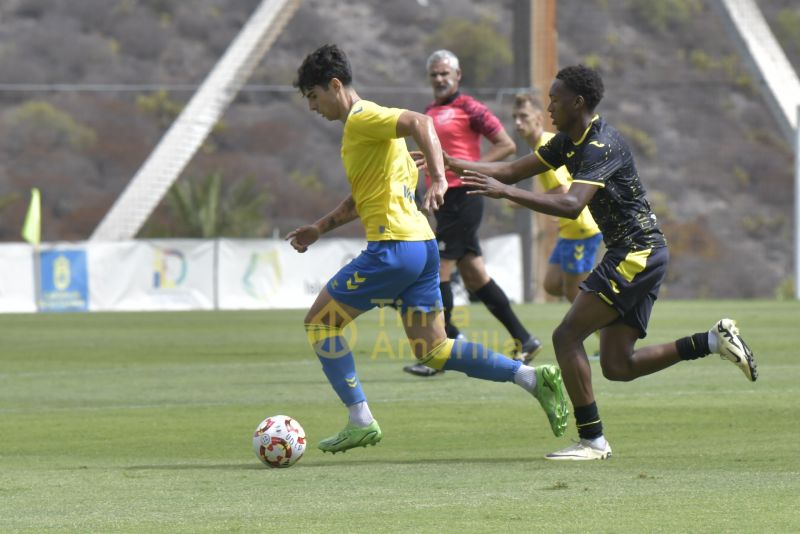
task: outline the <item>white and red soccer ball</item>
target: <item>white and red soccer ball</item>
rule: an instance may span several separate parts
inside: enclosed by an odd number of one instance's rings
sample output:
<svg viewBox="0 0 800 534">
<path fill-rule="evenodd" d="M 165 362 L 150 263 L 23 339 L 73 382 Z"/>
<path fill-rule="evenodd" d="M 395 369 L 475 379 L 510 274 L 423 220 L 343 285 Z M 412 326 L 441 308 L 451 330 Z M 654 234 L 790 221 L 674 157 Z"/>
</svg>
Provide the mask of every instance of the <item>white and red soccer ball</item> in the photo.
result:
<svg viewBox="0 0 800 534">
<path fill-rule="evenodd" d="M 294 419 L 285 415 L 275 415 L 266 418 L 258 426 L 253 435 L 253 449 L 257 457 L 268 467 L 279 468 L 289 467 L 293 465 L 303 456 L 306 446 L 306 438 L 304 428 Z"/>
</svg>

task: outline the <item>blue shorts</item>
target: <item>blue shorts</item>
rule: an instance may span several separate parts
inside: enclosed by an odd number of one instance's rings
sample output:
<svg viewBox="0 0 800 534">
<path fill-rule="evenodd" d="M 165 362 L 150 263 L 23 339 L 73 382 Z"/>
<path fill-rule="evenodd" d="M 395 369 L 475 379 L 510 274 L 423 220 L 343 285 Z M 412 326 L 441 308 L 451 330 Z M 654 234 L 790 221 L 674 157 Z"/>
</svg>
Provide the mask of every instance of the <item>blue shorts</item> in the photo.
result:
<svg viewBox="0 0 800 534">
<path fill-rule="evenodd" d="M 594 236 L 584 239 L 574 239 L 558 238 L 554 249 L 549 261 L 550 264 L 555 264 L 560 265 L 562 271 L 567 273 L 576 274 L 588 273 L 594 268 L 598 247 L 602 240 L 602 234 L 599 233 Z"/>
<path fill-rule="evenodd" d="M 443 309 L 439 283 L 439 254 L 436 239 L 426 241 L 371 241 L 366 248 L 353 260 L 332 277 L 327 284 L 328 291 L 335 300 L 360 310 L 366 311 L 376 306 L 392 305 L 404 312 L 409 309 L 427 312 Z"/>
</svg>

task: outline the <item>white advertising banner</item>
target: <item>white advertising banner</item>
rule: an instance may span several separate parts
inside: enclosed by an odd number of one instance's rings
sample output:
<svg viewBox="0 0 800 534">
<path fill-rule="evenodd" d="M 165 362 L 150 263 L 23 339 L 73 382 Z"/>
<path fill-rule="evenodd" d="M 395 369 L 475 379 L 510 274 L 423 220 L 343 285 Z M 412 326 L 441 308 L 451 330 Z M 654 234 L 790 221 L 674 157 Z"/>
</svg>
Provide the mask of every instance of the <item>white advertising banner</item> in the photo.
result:
<svg viewBox="0 0 800 534">
<path fill-rule="evenodd" d="M 357 256 L 366 245 L 363 239 L 321 239 L 302 254 L 298 253 L 285 241 L 278 239 L 254 240 L 234 240 L 224 239 L 219 241 L 218 275 L 219 309 L 309 308 L 323 286 L 336 271 Z"/>
<path fill-rule="evenodd" d="M 367 246 L 364 239 L 331 238 L 318 241 L 305 254 L 299 254 L 282 239 L 157 240 L 96 243 L 92 242 L 43 244 L 40 253 L 41 311 L 117 311 L 308 308 L 332 275 L 358 255 Z M 32 312 L 37 310 L 35 299 L 33 248 L 26 244 L 0 244 L 0 312 Z M 522 301 L 521 248 L 519 235 L 505 235 L 481 241 L 487 270 L 514 303 Z M 455 289 L 456 304 L 462 305 L 468 302 L 466 292 Z"/>
<path fill-rule="evenodd" d="M 36 312 L 34 276 L 33 246 L 26 244 L 5 244 L 0 247 L 0 312 L 6 313 L 21 312 Z"/>
<path fill-rule="evenodd" d="M 488 275 L 503 289 L 511 302 L 519 303 L 523 302 L 523 290 L 521 244 L 521 237 L 517 234 L 509 234 L 481 240 L 481 245 Z"/>
<path fill-rule="evenodd" d="M 363 239 L 323 238 L 302 254 L 296 252 L 287 242 L 278 239 L 256 240 L 219 240 L 218 272 L 219 309 L 309 308 L 324 285 L 338 270 L 352 260 L 367 246 Z M 520 240 L 518 235 L 508 235 L 483 240 L 482 245 L 488 272 L 513 302 L 522 302 L 522 288 Z M 466 294 L 462 293 L 456 300 L 458 305 L 468 304 Z"/>
<path fill-rule="evenodd" d="M 214 252 L 215 242 L 211 240 L 188 240 L 159 240 L 98 243 L 86 243 L 89 259 L 89 280 L 90 294 L 89 309 L 93 311 L 176 310 L 214 309 Z"/>
</svg>

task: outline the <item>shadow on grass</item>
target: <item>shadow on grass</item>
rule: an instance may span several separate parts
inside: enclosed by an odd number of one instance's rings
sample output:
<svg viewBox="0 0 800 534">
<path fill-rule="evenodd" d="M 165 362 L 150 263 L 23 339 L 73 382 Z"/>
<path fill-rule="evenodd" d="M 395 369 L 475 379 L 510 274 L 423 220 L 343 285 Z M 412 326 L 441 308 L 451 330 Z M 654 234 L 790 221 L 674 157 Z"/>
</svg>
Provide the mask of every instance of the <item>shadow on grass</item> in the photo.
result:
<svg viewBox="0 0 800 534">
<path fill-rule="evenodd" d="M 265 469 L 264 466 L 256 462 L 251 463 L 207 464 L 171 464 L 149 465 L 139 465 L 124 467 L 121 470 L 128 471 L 159 470 L 254 470 Z"/>
<path fill-rule="evenodd" d="M 415 466 L 476 464 L 481 465 L 526 464 L 542 463 L 538 457 L 510 457 L 508 458 L 420 458 L 396 460 L 379 459 L 373 460 L 361 460 L 349 461 L 345 460 L 340 463 L 336 462 L 332 459 L 327 461 L 323 460 L 317 460 L 298 463 L 303 468 L 333 468 L 366 465 L 388 465 Z"/>
<path fill-rule="evenodd" d="M 336 468 L 364 465 L 376 466 L 381 465 L 389 466 L 394 465 L 408 466 L 413 465 L 452 465 L 469 464 L 492 465 L 523 463 L 527 464 L 536 463 L 541 463 L 539 458 L 525 457 L 517 458 L 421 458 L 397 460 L 378 459 L 372 460 L 338 461 L 338 459 L 301 461 L 294 467 L 303 469 Z M 121 468 L 126 471 L 164 470 L 271 470 L 256 462 L 251 463 L 207 464 L 171 464 L 149 465 L 136 465 Z"/>
</svg>

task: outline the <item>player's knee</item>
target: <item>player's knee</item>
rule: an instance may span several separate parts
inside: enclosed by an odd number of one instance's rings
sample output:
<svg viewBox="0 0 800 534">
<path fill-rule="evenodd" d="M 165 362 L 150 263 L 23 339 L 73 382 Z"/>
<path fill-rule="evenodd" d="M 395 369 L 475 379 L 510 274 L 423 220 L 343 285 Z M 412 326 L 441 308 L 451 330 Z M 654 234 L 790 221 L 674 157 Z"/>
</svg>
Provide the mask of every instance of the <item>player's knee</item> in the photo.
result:
<svg viewBox="0 0 800 534">
<path fill-rule="evenodd" d="M 555 297 L 559 297 L 563 295 L 562 289 L 562 285 L 560 281 L 552 281 L 544 280 L 543 287 L 547 294 Z"/>
<path fill-rule="evenodd" d="M 571 350 L 579 341 L 578 337 L 572 331 L 567 324 L 562 322 L 553 332 L 552 337 L 553 346 L 556 353 L 557 358 L 560 364 L 564 357 L 572 352 Z"/>
<path fill-rule="evenodd" d="M 474 292 L 478 290 L 487 284 L 490 280 L 489 276 L 484 273 L 472 273 L 468 274 L 462 271 L 462 279 L 466 288 L 470 291 Z"/>
<path fill-rule="evenodd" d="M 632 368 L 628 360 L 618 361 L 601 360 L 601 368 L 603 376 L 610 381 L 620 381 L 625 382 L 630 381 L 636 378 Z"/>
</svg>

